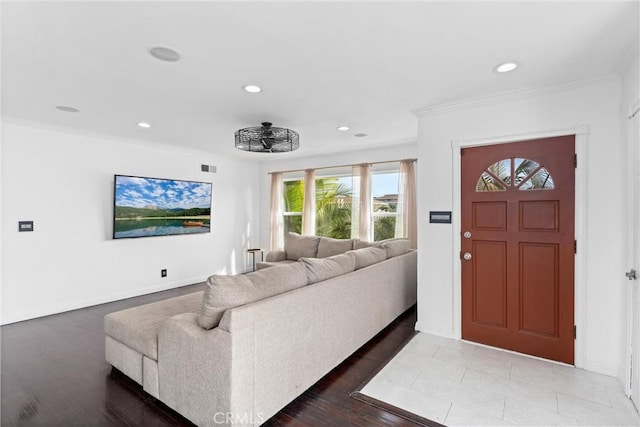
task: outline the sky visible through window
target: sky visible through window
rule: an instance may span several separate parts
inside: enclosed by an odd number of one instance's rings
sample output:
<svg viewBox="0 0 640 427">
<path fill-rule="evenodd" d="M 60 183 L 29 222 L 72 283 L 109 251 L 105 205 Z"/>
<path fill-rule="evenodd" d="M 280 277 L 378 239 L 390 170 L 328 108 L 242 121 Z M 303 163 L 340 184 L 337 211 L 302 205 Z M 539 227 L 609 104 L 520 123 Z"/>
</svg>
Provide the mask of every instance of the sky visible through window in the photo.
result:
<svg viewBox="0 0 640 427">
<path fill-rule="evenodd" d="M 372 197 L 378 197 L 389 194 L 398 194 L 398 172 L 393 172 L 391 173 L 378 173 L 372 174 Z M 351 189 L 352 184 L 352 177 L 340 177 L 338 181 Z"/>
</svg>

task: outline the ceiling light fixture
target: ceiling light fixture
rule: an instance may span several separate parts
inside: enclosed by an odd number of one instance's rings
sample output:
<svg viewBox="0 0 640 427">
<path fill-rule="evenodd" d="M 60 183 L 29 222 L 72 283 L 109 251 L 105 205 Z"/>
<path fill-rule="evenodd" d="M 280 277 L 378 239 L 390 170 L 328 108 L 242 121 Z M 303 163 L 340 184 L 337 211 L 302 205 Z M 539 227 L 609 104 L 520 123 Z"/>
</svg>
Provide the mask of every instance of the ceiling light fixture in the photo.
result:
<svg viewBox="0 0 640 427">
<path fill-rule="evenodd" d="M 346 131 L 350 129 L 349 126 L 340 126 L 336 128 L 338 129 L 336 130 L 342 131 Z"/>
<path fill-rule="evenodd" d="M 258 93 L 262 91 L 262 90 L 259 86 L 255 85 L 245 85 L 242 87 L 246 92 L 251 93 Z"/>
<path fill-rule="evenodd" d="M 144 122 L 139 122 L 137 125 L 142 128 L 149 128 L 152 126 L 148 123 Z"/>
<path fill-rule="evenodd" d="M 174 62 L 179 61 L 181 57 L 179 53 L 169 48 L 165 47 L 154 47 L 149 49 L 149 53 L 154 57 L 159 60 L 170 62 Z"/>
<path fill-rule="evenodd" d="M 277 127 L 273 127 L 271 122 L 263 122 L 261 127 L 251 127 L 240 129 L 235 132 L 235 148 L 245 151 L 256 152 L 276 153 L 293 151 L 299 149 L 299 134 L 295 131 L 289 129 Z"/>
<path fill-rule="evenodd" d="M 506 73 L 515 70 L 518 66 L 518 64 L 514 62 L 505 62 L 494 67 L 494 72 L 499 73 Z"/>
<path fill-rule="evenodd" d="M 68 106 L 58 105 L 60 106 L 56 106 L 55 108 L 61 111 L 73 113 L 79 112 L 79 110 L 75 108 Z"/>
</svg>

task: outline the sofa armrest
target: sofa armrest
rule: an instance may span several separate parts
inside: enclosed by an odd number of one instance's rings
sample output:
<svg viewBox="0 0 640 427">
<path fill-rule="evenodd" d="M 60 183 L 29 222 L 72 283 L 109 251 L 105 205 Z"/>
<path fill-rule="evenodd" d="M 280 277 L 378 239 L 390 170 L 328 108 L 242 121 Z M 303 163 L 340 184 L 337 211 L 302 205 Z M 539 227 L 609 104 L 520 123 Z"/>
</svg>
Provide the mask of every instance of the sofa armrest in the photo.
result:
<svg viewBox="0 0 640 427">
<path fill-rule="evenodd" d="M 252 385 L 253 371 L 252 357 L 253 353 L 252 331 L 232 337 L 229 333 L 219 328 L 205 330 L 197 324 L 197 314 L 185 313 L 168 319 L 161 327 L 158 338 L 158 354 L 159 392 L 160 400 L 198 425 L 210 425 L 218 414 L 234 413 L 251 417 L 253 410 L 253 389 Z"/>
<path fill-rule="evenodd" d="M 275 251 L 271 251 L 265 256 L 265 261 L 269 262 L 273 262 L 282 261 L 286 260 L 286 252 L 283 250 L 273 250 Z"/>
</svg>

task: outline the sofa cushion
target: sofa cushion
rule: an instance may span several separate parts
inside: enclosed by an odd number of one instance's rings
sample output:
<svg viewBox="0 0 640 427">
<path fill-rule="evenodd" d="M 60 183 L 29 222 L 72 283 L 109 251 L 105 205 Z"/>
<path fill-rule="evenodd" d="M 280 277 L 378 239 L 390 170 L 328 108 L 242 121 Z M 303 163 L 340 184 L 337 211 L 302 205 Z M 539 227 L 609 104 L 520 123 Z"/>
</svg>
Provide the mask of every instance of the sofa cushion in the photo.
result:
<svg viewBox="0 0 640 427">
<path fill-rule="evenodd" d="M 310 284 L 316 283 L 327 279 L 351 272 L 355 270 L 355 259 L 352 253 L 346 253 L 325 258 L 301 258 L 299 261 L 305 266 L 309 283 Z"/>
<path fill-rule="evenodd" d="M 380 247 L 386 250 L 387 258 L 390 258 L 404 254 L 410 251 L 410 242 L 408 239 L 400 238 L 398 239 L 394 239 L 381 242 Z"/>
<path fill-rule="evenodd" d="M 355 250 L 359 249 L 366 248 L 373 246 L 375 244 L 372 242 L 366 241 L 358 239 L 357 238 L 354 242 L 353 249 Z"/>
<path fill-rule="evenodd" d="M 355 259 L 355 269 L 357 270 L 379 262 L 383 261 L 387 258 L 387 254 L 386 250 L 382 248 L 372 247 L 363 248 L 351 251 L 348 253 L 352 253 Z"/>
<path fill-rule="evenodd" d="M 256 270 L 259 270 L 271 267 L 296 263 L 298 261 L 289 260 L 285 260 L 270 262 L 272 261 L 261 261 L 256 263 Z"/>
<path fill-rule="evenodd" d="M 296 233 L 290 232 L 285 236 L 285 250 L 287 259 L 296 261 L 302 257 L 317 257 L 318 245 L 321 238 L 317 236 L 302 236 Z"/>
<path fill-rule="evenodd" d="M 317 256 L 319 258 L 324 258 L 329 257 L 335 255 L 342 254 L 348 251 L 353 249 L 353 239 L 338 239 L 326 237 L 321 237 L 318 245 Z"/>
<path fill-rule="evenodd" d="M 202 301 L 201 313 L 198 318 L 198 323 L 202 328 L 209 329 L 217 326 L 225 311 L 230 308 L 240 306 L 286 292 L 307 285 L 307 276 L 305 267 L 299 263 L 293 263 L 288 265 L 277 266 L 242 275 L 229 276 L 223 275 L 213 275 L 208 278 L 207 285 Z"/>
<path fill-rule="evenodd" d="M 269 262 L 278 262 L 286 260 L 286 254 L 284 250 L 275 250 L 267 253 L 266 257 L 264 261 Z"/>
<path fill-rule="evenodd" d="M 108 314 L 104 319 L 104 332 L 109 336 L 151 359 L 156 360 L 158 356 L 157 347 L 159 329 L 164 321 L 173 316 L 184 313 L 197 313 L 202 303 L 203 291 L 198 292 L 143 305 Z"/>
</svg>

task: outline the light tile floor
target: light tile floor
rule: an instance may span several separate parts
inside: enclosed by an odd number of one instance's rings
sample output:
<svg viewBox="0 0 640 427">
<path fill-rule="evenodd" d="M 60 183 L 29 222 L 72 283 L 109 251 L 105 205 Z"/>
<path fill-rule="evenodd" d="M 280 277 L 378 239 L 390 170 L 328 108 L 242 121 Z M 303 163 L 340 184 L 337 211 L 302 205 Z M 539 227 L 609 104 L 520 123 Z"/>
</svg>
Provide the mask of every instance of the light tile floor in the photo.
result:
<svg viewBox="0 0 640 427">
<path fill-rule="evenodd" d="M 460 341 L 419 333 L 362 389 L 361 393 L 434 421 L 451 426 L 640 426 L 640 419 L 634 405 L 626 396 L 615 378 L 564 365 Z"/>
</svg>

